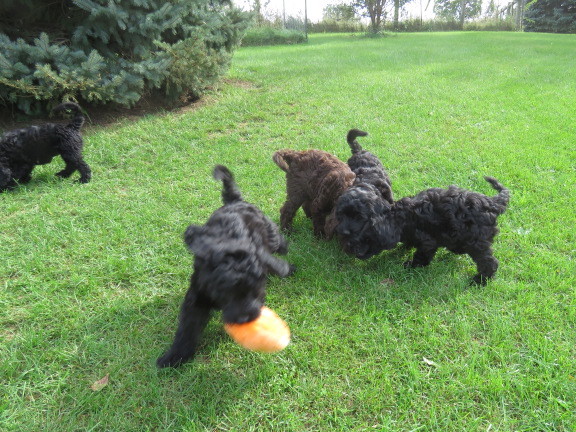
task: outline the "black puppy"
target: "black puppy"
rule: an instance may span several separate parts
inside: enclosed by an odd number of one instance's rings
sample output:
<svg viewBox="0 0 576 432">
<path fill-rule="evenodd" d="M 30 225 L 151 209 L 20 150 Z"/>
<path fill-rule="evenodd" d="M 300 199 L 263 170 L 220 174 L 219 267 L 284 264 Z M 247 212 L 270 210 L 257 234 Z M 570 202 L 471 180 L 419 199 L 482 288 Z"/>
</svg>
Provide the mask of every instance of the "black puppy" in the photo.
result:
<svg viewBox="0 0 576 432">
<path fill-rule="evenodd" d="M 405 267 L 419 267 L 428 265 L 432 260 L 438 248 L 442 246 L 457 254 L 468 254 L 476 264 L 478 273 L 473 277 L 473 282 L 484 285 L 497 271 L 498 263 L 492 252 L 493 239 L 498 232 L 497 217 L 506 211 L 509 200 L 509 191 L 492 177 L 484 177 L 499 194 L 493 197 L 451 186 L 447 189 L 435 188 L 426 190 L 413 197 L 404 198 L 385 208 L 373 222 L 378 234 L 373 240 L 375 246 L 366 245 L 367 250 L 376 250 L 393 249 L 400 241 L 409 247 L 415 247 L 416 251 L 412 259 L 405 263 Z M 368 258 L 371 254 L 361 254 L 360 258 Z"/>
<path fill-rule="evenodd" d="M 244 201 L 235 183 L 231 172 L 225 166 L 217 165 L 213 173 L 214 178 L 223 181 L 222 197 L 224 205 L 214 212 L 204 226 L 190 225 L 185 232 L 184 241 L 195 257 L 190 286 L 185 296 L 181 309 L 178 328 L 172 345 L 168 351 L 157 360 L 158 367 L 176 367 L 192 358 L 195 354 L 200 336 L 206 325 L 213 309 L 221 309 L 223 321 L 227 323 L 245 323 L 257 318 L 264 303 L 267 277 L 269 273 L 285 277 L 293 272 L 293 267 L 285 261 L 274 257 L 272 253 L 287 254 L 287 242 L 280 232 L 278 227 L 255 206 Z"/>
<path fill-rule="evenodd" d="M 376 191 L 380 194 L 381 198 L 390 203 L 394 201 L 391 186 L 391 181 L 380 160 L 372 153 L 363 149 L 358 142 L 356 138 L 361 136 L 363 137 L 368 135 L 367 132 L 356 129 L 351 129 L 347 135 L 347 140 L 352 152 L 352 156 L 348 159 L 347 163 L 356 176 L 355 185 L 364 185 L 369 184 L 375 187 Z"/>
<path fill-rule="evenodd" d="M 80 173 L 80 183 L 87 183 L 91 177 L 91 170 L 82 157 L 83 142 L 80 132 L 84 119 L 80 108 L 77 104 L 69 102 L 61 104 L 54 108 L 52 112 L 72 111 L 73 117 L 68 124 L 51 123 L 40 126 L 31 126 L 27 128 L 10 131 L 0 136 L 0 192 L 13 187 L 19 183 L 26 183 L 30 181 L 32 171 L 35 166 L 49 163 L 55 156 L 60 155 L 66 164 L 65 168 L 55 175 L 68 178 L 77 169 Z"/>
<path fill-rule="evenodd" d="M 357 137 L 369 135 L 365 132 L 357 129 L 352 129 L 348 132 L 347 139 L 353 155 L 346 161 L 356 176 L 353 185 L 340 196 L 336 205 L 335 218 L 337 224 L 335 230 L 346 253 L 363 258 L 362 254 L 373 255 L 380 252 L 373 242 L 377 234 L 373 226 L 373 222 L 377 215 L 383 211 L 385 206 L 393 203 L 393 197 L 390 179 L 379 159 L 371 153 L 362 149 L 356 139 Z"/>
</svg>

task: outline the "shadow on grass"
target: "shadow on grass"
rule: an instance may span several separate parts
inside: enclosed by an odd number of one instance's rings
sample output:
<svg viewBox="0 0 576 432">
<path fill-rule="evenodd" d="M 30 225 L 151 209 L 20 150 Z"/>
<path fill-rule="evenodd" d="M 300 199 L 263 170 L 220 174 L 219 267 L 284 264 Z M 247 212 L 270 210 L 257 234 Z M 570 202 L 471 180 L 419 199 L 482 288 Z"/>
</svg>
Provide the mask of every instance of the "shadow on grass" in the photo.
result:
<svg viewBox="0 0 576 432">
<path fill-rule="evenodd" d="M 122 414 L 136 421 L 150 422 L 151 417 L 162 417 L 161 421 L 177 431 L 189 424 L 199 425 L 212 430 L 227 419 L 229 410 L 235 409 L 238 403 L 245 404 L 246 392 L 254 392 L 272 376 L 273 372 L 267 367 L 251 367 L 251 363 L 268 361 L 235 345 L 223 331 L 219 313 L 215 313 L 203 335 L 195 358 L 178 368 L 157 369 L 155 360 L 169 347 L 176 329 L 181 296 L 175 294 L 165 298 L 155 298 L 138 305 L 127 305 L 119 300 L 110 305 L 105 312 L 91 317 L 85 322 L 78 337 L 83 338 L 74 369 L 78 375 L 72 381 L 85 383 L 83 388 L 72 388 L 64 398 L 75 401 L 69 408 L 87 429 L 96 423 L 111 430 L 121 430 L 123 420 L 119 418 L 117 410 L 125 410 L 132 405 L 139 408 Z M 90 383 L 108 374 L 109 385 L 98 394 L 89 390 Z M 115 416 L 102 416 L 108 406 L 115 411 Z"/>
<path fill-rule="evenodd" d="M 327 293 L 345 296 L 352 302 L 355 296 L 368 296 L 385 308 L 385 301 L 399 300 L 412 308 L 426 302 L 448 301 L 453 297 L 468 289 L 480 289 L 469 284 L 474 272 L 475 266 L 471 259 L 465 255 L 459 256 L 441 249 L 430 265 L 422 268 L 408 269 L 403 267 L 403 263 L 412 257 L 414 250 L 401 245 L 391 251 L 384 251 L 369 260 L 363 261 L 345 254 L 341 249 L 336 239 L 328 241 L 314 238 L 307 220 L 295 221 L 294 230 L 289 236 L 291 246 L 287 257 L 288 261 L 296 265 L 298 270 L 292 277 L 271 285 L 282 287 L 285 297 L 301 294 L 306 296 L 315 295 L 321 296 Z"/>
</svg>

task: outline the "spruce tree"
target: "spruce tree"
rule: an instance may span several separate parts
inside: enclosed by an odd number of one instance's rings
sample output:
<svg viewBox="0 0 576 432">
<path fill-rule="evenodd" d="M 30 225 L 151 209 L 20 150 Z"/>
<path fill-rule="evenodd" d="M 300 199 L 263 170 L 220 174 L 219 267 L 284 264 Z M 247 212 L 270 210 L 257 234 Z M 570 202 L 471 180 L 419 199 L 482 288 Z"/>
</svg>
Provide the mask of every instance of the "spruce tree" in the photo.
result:
<svg viewBox="0 0 576 432">
<path fill-rule="evenodd" d="M 232 54 L 249 22 L 249 16 L 234 7 L 227 0 L 61 0 L 49 2 L 42 0 L 3 0 L 0 6 L 0 104 L 13 104 L 26 113 L 40 112 L 65 99 L 103 103 L 116 103 L 130 106 L 152 91 L 159 89 L 170 99 L 185 96 L 197 98 L 226 71 Z"/>
<path fill-rule="evenodd" d="M 528 3 L 524 17 L 524 27 L 525 31 L 561 33 L 576 33 L 576 0 L 536 0 Z"/>
</svg>

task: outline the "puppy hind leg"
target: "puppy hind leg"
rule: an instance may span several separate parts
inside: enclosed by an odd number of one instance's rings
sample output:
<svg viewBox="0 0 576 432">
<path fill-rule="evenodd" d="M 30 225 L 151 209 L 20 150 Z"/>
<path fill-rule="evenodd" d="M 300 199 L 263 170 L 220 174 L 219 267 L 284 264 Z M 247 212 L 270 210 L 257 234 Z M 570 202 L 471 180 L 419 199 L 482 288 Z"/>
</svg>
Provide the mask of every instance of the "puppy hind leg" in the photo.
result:
<svg viewBox="0 0 576 432">
<path fill-rule="evenodd" d="M 311 202 L 310 201 L 306 201 L 302 204 L 302 208 L 307 218 L 312 218 Z"/>
<path fill-rule="evenodd" d="M 476 251 L 469 254 L 476 264 L 478 273 L 472 278 L 472 282 L 479 285 L 486 285 L 487 281 L 494 276 L 498 268 L 499 264 L 498 260 L 494 257 L 491 248 L 488 248 L 481 251 Z"/>
</svg>

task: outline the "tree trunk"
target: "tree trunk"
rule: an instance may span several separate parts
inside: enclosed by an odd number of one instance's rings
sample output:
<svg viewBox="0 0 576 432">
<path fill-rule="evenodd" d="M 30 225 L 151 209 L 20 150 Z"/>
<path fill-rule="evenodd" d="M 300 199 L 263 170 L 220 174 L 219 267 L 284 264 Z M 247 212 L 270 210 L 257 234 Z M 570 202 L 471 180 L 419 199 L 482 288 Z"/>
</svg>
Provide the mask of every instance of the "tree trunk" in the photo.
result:
<svg viewBox="0 0 576 432">
<path fill-rule="evenodd" d="M 394 0 L 394 17 L 393 26 L 394 30 L 398 30 L 399 18 L 399 14 L 400 0 Z M 520 1 L 522 0 L 517 0 Z"/>
<path fill-rule="evenodd" d="M 460 19 L 459 26 L 462 31 L 464 27 L 465 16 L 466 2 L 466 0 L 461 0 L 460 5 Z"/>
<path fill-rule="evenodd" d="M 516 30 L 522 30 L 522 21 L 524 9 L 524 0 L 517 0 L 516 22 Z"/>
<path fill-rule="evenodd" d="M 381 30 L 382 20 L 382 16 L 384 12 L 384 7 L 385 0 L 377 0 L 373 2 L 366 1 L 366 8 L 370 17 L 371 23 L 371 31 L 376 34 Z"/>
<path fill-rule="evenodd" d="M 263 21 L 261 13 L 261 1 L 259 0 L 255 0 L 254 3 L 254 11 L 256 15 L 256 19 L 258 24 L 261 24 Z"/>
</svg>

